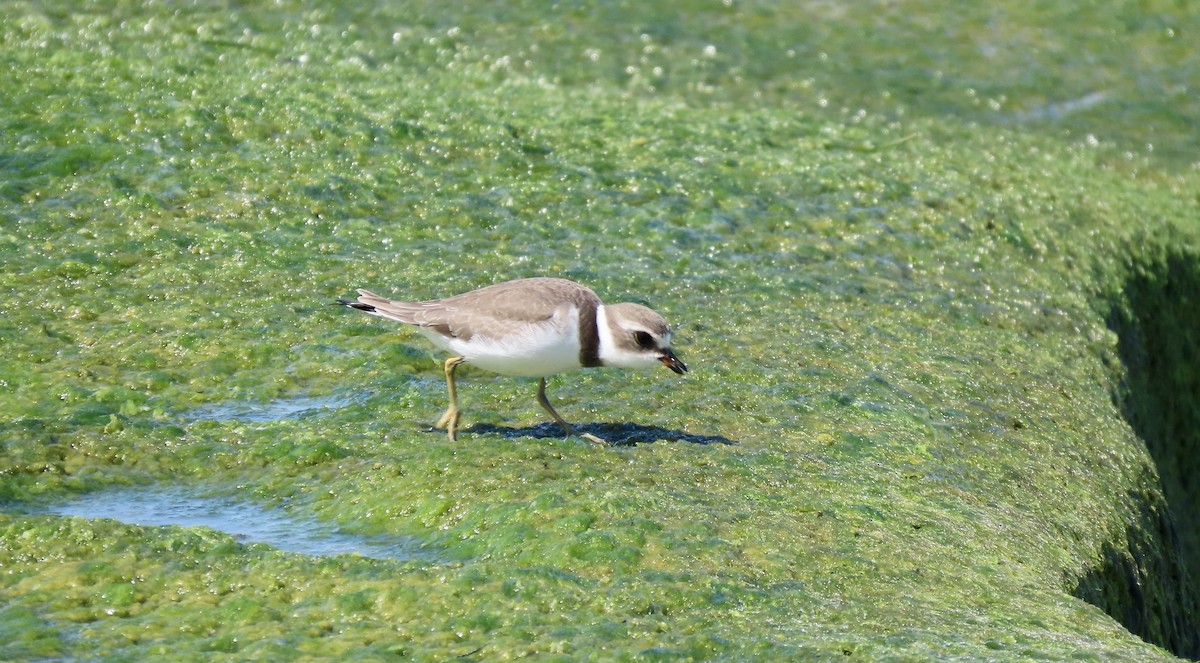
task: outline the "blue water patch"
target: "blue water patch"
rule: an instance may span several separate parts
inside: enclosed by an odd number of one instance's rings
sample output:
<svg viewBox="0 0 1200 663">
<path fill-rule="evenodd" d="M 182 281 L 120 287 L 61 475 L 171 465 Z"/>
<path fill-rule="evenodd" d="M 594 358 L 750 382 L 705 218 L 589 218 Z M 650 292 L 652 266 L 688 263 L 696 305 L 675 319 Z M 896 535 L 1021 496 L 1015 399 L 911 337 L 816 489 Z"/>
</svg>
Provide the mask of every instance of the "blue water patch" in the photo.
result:
<svg viewBox="0 0 1200 663">
<path fill-rule="evenodd" d="M 264 543 L 282 551 L 315 556 L 326 556 L 347 554 L 379 559 L 440 561 L 437 552 L 421 545 L 418 538 L 398 536 L 369 536 L 347 533 L 333 525 L 297 516 L 277 508 L 271 508 L 225 496 L 216 496 L 181 487 L 150 486 L 106 489 L 73 497 L 67 501 L 51 504 L 38 511 L 54 515 L 92 519 L 105 518 L 140 526 L 208 527 L 228 534 L 243 543 Z"/>
<path fill-rule="evenodd" d="M 295 396 L 261 403 L 255 402 L 228 402 L 199 407 L 182 414 L 184 419 L 194 420 L 265 422 L 305 418 L 319 415 L 330 410 L 345 407 L 363 399 L 364 395 L 343 393 L 320 396 Z"/>
</svg>

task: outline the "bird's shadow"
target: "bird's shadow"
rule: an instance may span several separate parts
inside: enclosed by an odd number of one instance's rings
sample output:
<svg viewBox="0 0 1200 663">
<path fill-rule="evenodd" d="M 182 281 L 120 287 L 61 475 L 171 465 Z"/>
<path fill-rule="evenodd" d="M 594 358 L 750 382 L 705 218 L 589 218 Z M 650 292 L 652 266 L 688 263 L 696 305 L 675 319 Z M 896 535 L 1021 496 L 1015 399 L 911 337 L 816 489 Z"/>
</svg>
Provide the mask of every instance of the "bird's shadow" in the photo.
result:
<svg viewBox="0 0 1200 663">
<path fill-rule="evenodd" d="M 577 432 L 588 433 L 601 439 L 611 446 L 633 446 L 661 441 L 677 441 L 703 445 L 714 444 L 734 445 L 738 443 L 722 436 L 693 434 L 678 430 L 625 422 L 600 422 L 587 424 L 573 424 Z M 477 422 L 459 433 L 478 434 L 495 434 L 508 438 L 528 437 L 537 438 L 565 438 L 564 430 L 556 423 L 548 422 L 537 425 L 524 427 L 509 427 Z"/>
</svg>

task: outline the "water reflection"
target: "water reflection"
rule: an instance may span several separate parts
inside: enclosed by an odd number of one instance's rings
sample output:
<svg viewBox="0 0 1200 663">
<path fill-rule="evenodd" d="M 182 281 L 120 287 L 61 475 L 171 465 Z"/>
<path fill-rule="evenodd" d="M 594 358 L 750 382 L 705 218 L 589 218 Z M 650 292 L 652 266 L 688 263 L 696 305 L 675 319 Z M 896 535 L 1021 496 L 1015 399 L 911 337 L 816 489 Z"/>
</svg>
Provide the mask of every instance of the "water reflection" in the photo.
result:
<svg viewBox="0 0 1200 663">
<path fill-rule="evenodd" d="M 282 551 L 317 556 L 352 554 L 381 559 L 436 561 L 437 553 L 421 546 L 420 540 L 411 537 L 389 536 L 365 536 L 346 533 L 332 525 L 296 516 L 282 510 L 178 487 L 153 486 L 112 488 L 85 494 L 46 507 L 43 512 L 59 516 L 114 519 L 127 524 L 153 526 L 208 527 L 229 534 L 242 543 L 265 543 Z"/>
</svg>

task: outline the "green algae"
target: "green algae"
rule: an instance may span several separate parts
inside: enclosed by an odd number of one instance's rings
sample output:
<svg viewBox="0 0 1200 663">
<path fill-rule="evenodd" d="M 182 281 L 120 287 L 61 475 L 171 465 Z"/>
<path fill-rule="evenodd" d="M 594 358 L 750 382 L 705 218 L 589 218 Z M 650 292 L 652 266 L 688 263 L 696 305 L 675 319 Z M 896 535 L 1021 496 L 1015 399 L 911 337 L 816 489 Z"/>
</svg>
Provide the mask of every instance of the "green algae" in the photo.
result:
<svg viewBox="0 0 1200 663">
<path fill-rule="evenodd" d="M 291 556 L 204 529 L 143 528 L 111 522 L 0 514 L 0 625 L 15 638 L 4 657 L 229 658 L 777 658 L 1167 659 L 1125 628 L 1186 655 L 1187 600 L 1161 585 L 1181 564 L 1144 510 L 1194 509 L 1159 482 L 1138 421 L 1181 421 L 1113 403 L 1144 379 L 1112 310 L 1144 328 L 1155 314 L 1162 253 L 1197 255 L 1194 96 L 1185 94 L 1194 11 L 1167 3 L 1124 7 L 1084 23 L 1062 3 L 1006 3 L 995 22 L 937 4 L 858 9 L 721 4 L 679 11 L 606 2 L 569 7 L 488 3 L 465 13 L 429 5 L 343 7 L 281 3 L 263 9 L 119 3 L 3 5 L 0 249 L 5 259 L 0 369 L 1 500 L 26 501 L 147 480 L 242 486 L 262 502 L 300 504 L 314 517 L 360 533 L 416 536 L 450 552 L 445 564 Z M 637 444 L 603 447 L 543 436 L 530 382 L 464 371 L 465 434 L 454 444 L 428 429 L 445 403 L 438 360 L 420 338 L 328 305 L 357 287 L 427 298 L 534 273 L 578 278 L 609 300 L 645 300 L 671 319 L 689 376 L 592 371 L 556 377 L 550 391 L 561 414 L 589 431 L 636 426 Z M 228 408 L 346 397 L 348 404 L 299 416 L 189 416 Z M 1116 570 L 1159 580 L 1130 617 Z M 1106 99 L 1086 107 L 1019 116 L 1100 90 Z"/>
</svg>

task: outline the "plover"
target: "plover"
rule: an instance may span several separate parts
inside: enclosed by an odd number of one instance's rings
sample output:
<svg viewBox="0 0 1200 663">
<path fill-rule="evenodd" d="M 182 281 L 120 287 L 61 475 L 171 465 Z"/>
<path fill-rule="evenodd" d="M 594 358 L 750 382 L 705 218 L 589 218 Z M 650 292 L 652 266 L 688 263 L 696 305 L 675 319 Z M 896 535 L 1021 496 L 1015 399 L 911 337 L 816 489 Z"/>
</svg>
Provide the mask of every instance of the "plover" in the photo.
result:
<svg viewBox="0 0 1200 663">
<path fill-rule="evenodd" d="M 660 363 L 680 375 L 688 370 L 670 348 L 671 332 L 663 317 L 648 307 L 632 303 L 605 305 L 593 291 L 573 281 L 559 278 L 527 278 L 500 283 L 444 299 L 412 302 L 391 300 L 359 288 L 357 301 L 339 299 L 337 303 L 384 318 L 416 326 L 418 331 L 437 346 L 453 354 L 444 364 L 450 405 L 434 427 L 446 427 L 450 439 L 455 441 L 460 413 L 454 373 L 457 366 L 466 362 L 498 374 L 539 378 L 537 401 L 570 436 L 577 433 L 555 410 L 546 398 L 546 378 L 571 369 L 596 367 L 647 368 Z M 583 433 L 582 437 L 603 443 L 598 437 Z"/>
</svg>

